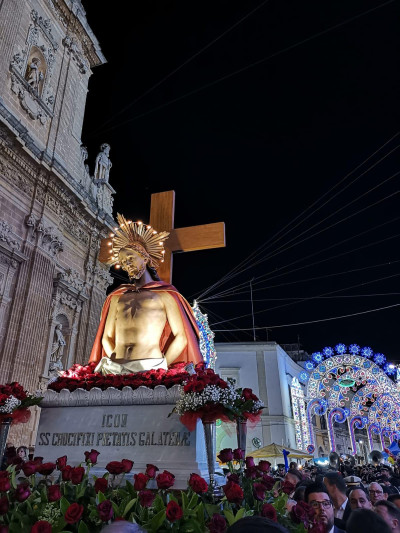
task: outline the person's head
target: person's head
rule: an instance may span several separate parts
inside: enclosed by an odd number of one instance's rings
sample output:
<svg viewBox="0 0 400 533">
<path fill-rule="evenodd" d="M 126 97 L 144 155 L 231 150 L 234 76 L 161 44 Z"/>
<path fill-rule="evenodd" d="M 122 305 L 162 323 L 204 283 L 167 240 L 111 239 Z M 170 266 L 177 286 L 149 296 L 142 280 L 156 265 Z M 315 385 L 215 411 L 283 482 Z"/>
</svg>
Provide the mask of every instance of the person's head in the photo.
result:
<svg viewBox="0 0 400 533">
<path fill-rule="evenodd" d="M 295 462 L 290 462 L 289 467 L 290 471 L 292 469 L 297 469 L 298 467 L 297 463 Z"/>
<path fill-rule="evenodd" d="M 261 531 L 265 533 L 288 533 L 288 530 L 286 528 L 270 519 L 258 516 L 249 516 L 240 519 L 227 528 L 226 533 L 258 533 Z"/>
<path fill-rule="evenodd" d="M 286 472 L 285 481 L 289 482 L 295 486 L 303 479 L 302 475 L 299 470 L 295 469 L 289 469 L 287 473 Z"/>
<path fill-rule="evenodd" d="M 373 511 L 368 509 L 355 509 L 350 515 L 346 523 L 346 533 L 391 533 L 390 527 L 386 523 L 383 518 Z"/>
<path fill-rule="evenodd" d="M 282 477 L 285 476 L 285 472 L 286 472 L 284 464 L 278 464 L 277 467 L 277 474 Z"/>
<path fill-rule="evenodd" d="M 142 246 L 141 248 L 132 245 L 122 248 L 119 252 L 119 260 L 122 269 L 126 271 L 131 279 L 140 279 L 144 273 L 149 260 L 144 249 L 141 250 Z"/>
<path fill-rule="evenodd" d="M 305 485 L 299 485 L 296 489 L 292 497 L 292 499 L 296 501 L 297 502 L 301 501 L 305 501 L 304 497 L 305 493 L 306 487 Z"/>
<path fill-rule="evenodd" d="M 310 468 L 306 467 L 308 468 L 304 468 L 302 472 L 303 473 L 303 477 L 306 479 L 310 479 L 311 477 L 311 472 Z"/>
<path fill-rule="evenodd" d="M 388 496 L 387 493 L 384 492 L 383 488 L 379 483 L 375 482 L 371 482 L 368 489 L 369 495 L 372 505 L 375 505 L 376 502 L 380 500 L 386 500 Z"/>
<path fill-rule="evenodd" d="M 375 505 L 374 509 L 377 514 L 380 515 L 389 526 L 393 532 L 400 533 L 400 510 L 394 503 L 384 500 L 379 500 Z"/>
<path fill-rule="evenodd" d="M 307 486 L 304 494 L 305 502 L 309 504 L 314 509 L 316 516 L 316 520 L 324 524 L 326 531 L 330 531 L 334 523 L 334 511 L 332 502 L 327 489 L 325 485 L 321 483 L 314 483 Z"/>
<path fill-rule="evenodd" d="M 368 509 L 372 509 L 372 505 L 369 498 L 367 494 L 362 488 L 356 488 L 351 490 L 348 497 L 350 504 L 352 510 L 360 508 Z"/>
<path fill-rule="evenodd" d="M 28 460 L 28 454 L 29 452 L 27 447 L 25 446 L 21 446 L 17 448 L 16 452 L 18 457 L 19 457 L 24 460 Z"/>
<path fill-rule="evenodd" d="M 346 491 L 346 484 L 342 475 L 337 472 L 327 472 L 324 477 L 323 481 L 327 488 L 329 494 L 332 500 L 345 499 Z"/>
<path fill-rule="evenodd" d="M 389 501 L 396 505 L 400 510 L 400 494 L 393 494 L 388 496 L 387 501 Z"/>
</svg>

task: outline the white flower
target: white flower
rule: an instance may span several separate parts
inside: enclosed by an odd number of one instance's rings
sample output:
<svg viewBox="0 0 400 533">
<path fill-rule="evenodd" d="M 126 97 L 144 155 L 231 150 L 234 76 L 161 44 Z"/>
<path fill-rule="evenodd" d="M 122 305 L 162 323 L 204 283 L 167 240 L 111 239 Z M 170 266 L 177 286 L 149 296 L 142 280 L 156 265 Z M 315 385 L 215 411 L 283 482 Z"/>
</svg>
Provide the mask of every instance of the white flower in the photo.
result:
<svg viewBox="0 0 400 533">
<path fill-rule="evenodd" d="M 0 406 L 0 413 L 4 413 L 8 414 L 13 412 L 15 410 L 21 405 L 21 401 L 12 395 L 10 395 L 6 400 L 3 406 Z"/>
</svg>

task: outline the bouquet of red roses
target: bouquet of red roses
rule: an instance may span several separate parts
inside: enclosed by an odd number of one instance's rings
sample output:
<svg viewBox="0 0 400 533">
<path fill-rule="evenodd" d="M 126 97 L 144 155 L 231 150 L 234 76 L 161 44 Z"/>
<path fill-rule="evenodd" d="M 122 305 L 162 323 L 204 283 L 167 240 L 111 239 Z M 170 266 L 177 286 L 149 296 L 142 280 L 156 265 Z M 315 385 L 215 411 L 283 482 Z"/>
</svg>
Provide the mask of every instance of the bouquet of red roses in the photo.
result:
<svg viewBox="0 0 400 533">
<path fill-rule="evenodd" d="M 231 383 L 224 380 L 211 369 L 204 369 L 204 365 L 196 365 L 196 373 L 190 375 L 180 388 L 180 397 L 173 411 L 180 415 L 180 420 L 190 431 L 194 430 L 198 419 L 201 419 L 206 422 L 213 422 L 218 419 L 225 421 L 234 420 L 235 414 L 232 408 L 235 402 L 238 398 L 238 395 Z"/>
<path fill-rule="evenodd" d="M 233 409 L 235 410 L 236 418 L 242 421 L 249 421 L 253 424 L 257 424 L 260 419 L 261 413 L 264 407 L 264 403 L 254 394 L 251 388 L 239 388 L 235 390 L 238 396 L 238 397 L 234 404 Z"/>
<path fill-rule="evenodd" d="M 20 384 L 16 382 L 12 382 L 4 385 L 0 385 L 0 421 L 11 418 L 13 423 L 25 423 L 29 420 L 31 413 L 28 409 L 28 407 L 39 404 L 42 398 L 37 396 L 29 395 Z"/>
</svg>

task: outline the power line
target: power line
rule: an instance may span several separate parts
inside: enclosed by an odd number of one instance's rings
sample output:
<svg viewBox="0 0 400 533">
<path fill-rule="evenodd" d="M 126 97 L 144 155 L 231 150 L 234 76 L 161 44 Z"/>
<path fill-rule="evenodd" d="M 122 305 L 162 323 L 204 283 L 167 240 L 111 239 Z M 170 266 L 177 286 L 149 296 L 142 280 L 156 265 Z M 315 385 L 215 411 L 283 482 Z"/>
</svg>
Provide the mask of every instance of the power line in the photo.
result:
<svg viewBox="0 0 400 533">
<path fill-rule="evenodd" d="M 191 96 L 198 93 L 219 83 L 237 75 L 295 48 L 327 33 L 352 22 L 377 10 L 387 6 L 396 0 L 388 0 L 388 1 L 347 19 L 339 23 L 314 34 L 304 39 L 286 47 L 272 54 L 245 66 L 204 85 L 166 102 L 152 109 L 135 116 L 103 131 L 104 134 L 126 124 L 132 122 L 150 114 L 160 110 L 187 97 Z"/>
<path fill-rule="evenodd" d="M 175 74 L 197 57 L 234 29 L 244 21 L 264 6 L 269 0 L 264 0 L 257 6 L 236 22 L 226 30 L 203 47 L 191 56 L 156 83 L 147 90 L 140 96 L 116 113 L 97 128 L 94 133 L 100 132 L 105 125 L 109 124 L 112 120 L 126 111 L 133 106 Z"/>
<path fill-rule="evenodd" d="M 362 315 L 392 308 L 400 306 L 400 303 L 387 306 L 368 310 L 360 312 L 343 315 L 322 319 L 286 324 L 269 326 L 257 327 L 255 329 L 259 330 L 268 328 L 273 329 L 294 326 L 303 325 L 322 322 L 336 320 L 350 317 Z M 219 330 L 212 329 L 214 332 L 237 331 L 249 331 L 254 329 L 252 328 L 238 328 L 234 330 L 227 329 Z"/>
<path fill-rule="evenodd" d="M 228 273 L 224 275 L 221 279 L 210 286 L 199 294 L 197 298 L 201 298 L 210 292 L 215 288 L 236 276 L 238 269 L 247 264 L 246 263 L 253 259 L 264 250 L 267 245 L 272 244 L 271 241 L 288 228 L 300 218 L 303 220 L 303 216 L 313 207 L 336 188 L 374 156 L 379 152 L 396 137 L 400 134 L 399 131 L 362 162 L 353 169 L 347 174 L 343 178 L 297 216 L 263 244 L 250 254 L 246 259 L 242 261 Z M 287 234 L 295 228 L 290 228 L 283 236 Z M 377 165 L 375 164 L 367 169 L 367 170 L 367 171 Z M 388 156 L 386 155 L 377 162 L 381 161 Z M 312 215 L 308 215 L 304 220 L 308 219 Z M 318 208 L 313 213 L 320 209 Z"/>
</svg>

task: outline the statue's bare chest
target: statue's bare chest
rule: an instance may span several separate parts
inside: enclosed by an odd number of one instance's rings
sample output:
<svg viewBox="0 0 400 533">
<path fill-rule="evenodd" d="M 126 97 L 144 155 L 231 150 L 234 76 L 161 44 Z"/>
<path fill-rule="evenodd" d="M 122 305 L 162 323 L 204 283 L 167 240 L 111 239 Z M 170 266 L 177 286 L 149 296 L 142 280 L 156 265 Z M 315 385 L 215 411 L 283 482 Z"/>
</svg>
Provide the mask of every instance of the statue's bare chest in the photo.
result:
<svg viewBox="0 0 400 533">
<path fill-rule="evenodd" d="M 134 291 L 123 294 L 119 299 L 117 309 L 116 317 L 119 320 L 130 321 L 135 318 L 143 318 L 150 317 L 154 318 L 155 316 L 160 314 L 164 316 L 165 314 L 163 301 L 160 295 L 145 291 L 132 292 Z"/>
</svg>

